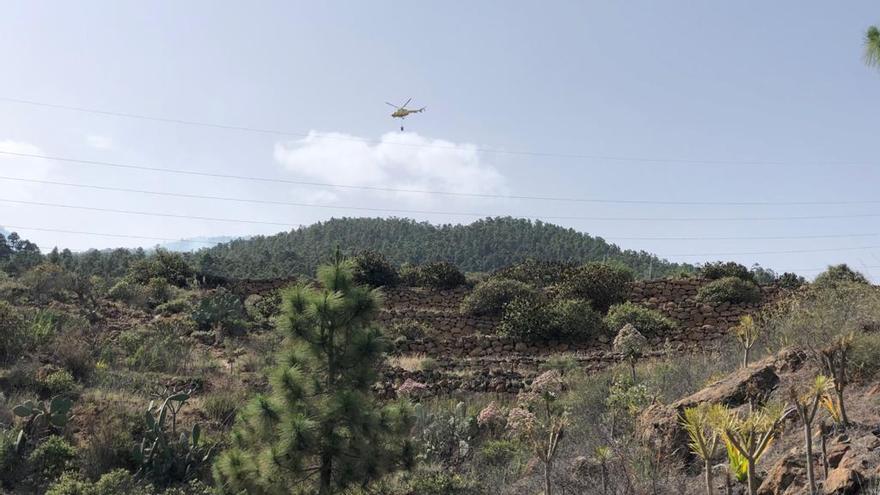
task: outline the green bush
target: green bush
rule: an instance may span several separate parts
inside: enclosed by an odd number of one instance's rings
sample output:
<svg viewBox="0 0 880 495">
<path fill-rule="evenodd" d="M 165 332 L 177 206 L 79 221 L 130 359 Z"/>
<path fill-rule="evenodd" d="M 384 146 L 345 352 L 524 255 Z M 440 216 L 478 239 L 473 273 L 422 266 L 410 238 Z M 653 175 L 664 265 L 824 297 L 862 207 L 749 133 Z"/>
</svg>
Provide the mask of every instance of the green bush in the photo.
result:
<svg viewBox="0 0 880 495">
<path fill-rule="evenodd" d="M 629 296 L 634 276 L 632 270 L 624 266 L 615 264 L 592 262 L 577 268 L 564 280 L 558 286 L 559 295 L 565 298 L 590 300 L 595 309 L 603 313 L 607 312 L 611 305 L 622 302 Z"/>
<path fill-rule="evenodd" d="M 480 492 L 475 483 L 462 477 L 461 475 L 438 471 L 439 472 L 423 472 L 415 474 L 410 482 L 409 493 L 423 495 L 476 495 Z"/>
<path fill-rule="evenodd" d="M 546 261 L 530 259 L 521 262 L 500 270 L 494 274 L 495 277 L 517 280 L 533 286 L 542 288 L 558 284 L 570 276 L 578 269 L 577 265 L 569 262 L 553 261 Z"/>
<path fill-rule="evenodd" d="M 880 371 L 880 334 L 872 332 L 870 333 L 861 333 L 856 336 L 852 345 L 852 349 L 849 361 L 854 377 L 865 381 L 873 379 Z"/>
<path fill-rule="evenodd" d="M 385 256 L 378 252 L 370 250 L 366 250 L 357 254 L 353 259 L 353 274 L 355 283 L 362 285 L 368 285 L 372 287 L 394 287 L 399 281 L 399 275 L 395 266 L 387 260 Z"/>
<path fill-rule="evenodd" d="M 594 310 L 587 300 L 563 299 L 548 303 L 540 299 L 516 299 L 506 306 L 499 328 L 502 334 L 526 341 L 545 340 L 584 341 L 603 333 L 605 329 L 601 314 Z"/>
<path fill-rule="evenodd" d="M 144 309 L 149 308 L 149 294 L 145 286 L 129 280 L 123 279 L 118 282 L 110 288 L 107 294 L 108 299 L 121 302 L 137 308 Z"/>
<path fill-rule="evenodd" d="M 159 248 L 152 256 L 134 263 L 130 266 L 127 278 L 131 281 L 141 285 L 147 285 L 151 279 L 160 278 L 177 287 L 186 287 L 188 281 L 193 275 L 193 271 L 181 254 L 172 252 Z"/>
<path fill-rule="evenodd" d="M 200 330 L 210 330 L 219 328 L 223 333 L 245 326 L 244 315 L 244 308 L 239 298 L 234 294 L 224 288 L 220 288 L 200 300 L 198 304 L 192 313 L 192 317 Z"/>
<path fill-rule="evenodd" d="M 155 495 L 159 493 L 153 489 L 152 485 L 139 482 L 131 473 L 123 469 L 117 469 L 102 475 L 96 482 L 89 481 L 76 473 L 66 473 L 50 486 L 45 495 Z"/>
<path fill-rule="evenodd" d="M 186 298 L 177 298 L 158 305 L 154 311 L 156 314 L 165 315 L 165 316 L 191 312 L 192 306 Z"/>
<path fill-rule="evenodd" d="M 550 309 L 550 327 L 551 331 L 549 337 L 553 339 L 567 341 L 584 341 L 596 337 L 605 332 L 605 328 L 602 315 L 593 308 L 589 301 L 573 299 L 562 299 L 552 302 Z"/>
<path fill-rule="evenodd" d="M 514 299 L 505 308 L 499 327 L 500 333 L 521 340 L 528 341 L 546 339 L 551 332 L 549 325 L 550 317 L 549 308 L 545 301 L 533 299 Z"/>
<path fill-rule="evenodd" d="M 790 272 L 785 272 L 778 278 L 776 282 L 780 287 L 791 290 L 796 289 L 800 287 L 806 283 L 804 277 Z"/>
<path fill-rule="evenodd" d="M 244 308 L 249 317 L 258 322 L 270 322 L 280 314 L 281 298 L 280 291 L 276 290 L 266 294 L 252 294 L 247 297 L 244 302 Z"/>
<path fill-rule="evenodd" d="M 0 363 L 4 363 L 9 362 L 19 357 L 22 352 L 28 347 L 30 340 L 28 334 L 25 320 L 19 311 L 14 307 L 5 301 L 0 301 Z"/>
<path fill-rule="evenodd" d="M 479 451 L 479 456 L 485 463 L 498 466 L 507 465 L 513 460 L 520 450 L 520 445 L 515 441 L 507 439 L 501 439 L 499 440 L 488 440 L 482 445 Z"/>
<path fill-rule="evenodd" d="M 40 386 L 46 391 L 48 395 L 53 395 L 63 394 L 72 391 L 76 386 L 76 382 L 72 374 L 66 370 L 67 369 L 54 371 L 46 375 L 43 379 L 39 381 Z"/>
<path fill-rule="evenodd" d="M 74 464 L 76 457 L 76 449 L 63 438 L 59 436 L 54 435 L 47 438 L 32 451 L 28 457 L 28 465 L 38 478 L 46 481 L 50 481 L 56 479 L 64 472 L 74 469 Z"/>
<path fill-rule="evenodd" d="M 609 330 L 615 332 L 621 329 L 625 324 L 631 324 L 641 333 L 646 337 L 667 335 L 671 331 L 675 329 L 677 325 L 675 321 L 665 316 L 658 311 L 627 301 L 623 303 L 612 306 L 605 318 L 605 323 Z"/>
<path fill-rule="evenodd" d="M 478 316 L 489 315 L 500 315 L 507 304 L 515 298 L 533 298 L 538 296 L 538 291 L 528 284 L 515 280 L 500 278 L 492 278 L 477 285 L 472 292 L 463 299 L 460 309 L 462 313 Z"/>
<path fill-rule="evenodd" d="M 140 371 L 149 371 L 174 373 L 184 367 L 191 351 L 191 346 L 183 337 L 167 328 L 157 327 L 155 326 L 126 331 L 119 335 L 119 344 L 124 354 L 124 362 L 130 369 Z"/>
<path fill-rule="evenodd" d="M 754 282 L 756 277 L 748 268 L 741 264 L 734 262 L 726 262 L 718 261 L 705 264 L 699 268 L 699 275 L 703 278 L 714 280 L 729 277 L 735 277 L 742 280 Z"/>
<path fill-rule="evenodd" d="M 755 303 L 760 301 L 762 296 L 760 289 L 755 283 L 736 277 L 725 277 L 713 281 L 700 288 L 697 295 L 697 300 L 701 302 L 720 303 L 726 302 L 731 304 L 742 303 Z"/>
<path fill-rule="evenodd" d="M 71 288 L 72 282 L 71 275 L 58 265 L 50 263 L 43 263 L 32 268 L 20 276 L 20 280 L 29 290 L 34 301 L 41 303 L 45 303 L 52 299 L 63 300 L 65 292 Z"/>
<path fill-rule="evenodd" d="M 465 276 L 454 264 L 444 261 L 425 264 L 417 268 L 417 286 L 428 287 L 439 289 L 450 289 L 458 287 L 466 283 Z"/>
<path fill-rule="evenodd" d="M 823 286 L 834 287 L 843 284 L 851 283 L 866 284 L 870 282 L 860 273 L 851 269 L 847 264 L 840 264 L 839 265 L 829 266 L 826 271 L 819 274 L 814 281 L 814 285 L 819 286 Z"/>
</svg>

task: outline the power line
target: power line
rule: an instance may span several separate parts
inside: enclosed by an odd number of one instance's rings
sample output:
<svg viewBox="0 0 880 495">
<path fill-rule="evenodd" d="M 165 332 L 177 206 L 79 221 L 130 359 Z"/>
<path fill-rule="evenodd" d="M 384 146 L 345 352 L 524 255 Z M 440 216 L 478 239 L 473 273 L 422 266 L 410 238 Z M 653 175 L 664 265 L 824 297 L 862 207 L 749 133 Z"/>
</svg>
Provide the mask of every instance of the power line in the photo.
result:
<svg viewBox="0 0 880 495">
<path fill-rule="evenodd" d="M 84 235 L 117 238 L 121 238 L 145 240 L 153 240 L 167 242 L 185 242 L 202 243 L 208 245 L 214 245 L 219 242 L 206 241 L 191 239 L 185 239 L 169 238 L 148 236 L 94 232 L 88 231 L 57 229 L 34 227 L 20 226 L 4 224 L 3 228 L 22 230 L 57 233 Z"/>
<path fill-rule="evenodd" d="M 393 213 L 478 217 L 492 217 L 507 216 L 532 220 L 547 220 L 628 221 L 663 222 L 693 222 L 708 221 L 712 222 L 729 221 L 765 221 L 870 218 L 880 217 L 880 213 L 872 213 L 841 215 L 777 216 L 751 217 L 619 217 L 567 216 L 545 215 L 536 216 L 508 215 L 468 212 L 398 209 L 334 205 L 327 205 L 307 203 L 296 203 L 295 206 L 330 209 Z M 0 202 L 62 208 L 78 209 L 107 212 L 151 216 L 156 216 L 237 223 L 247 223 L 290 227 L 294 225 L 290 223 L 182 215 L 115 209 L 31 201 L 4 199 L 0 198 Z"/>
<path fill-rule="evenodd" d="M 828 252 L 849 251 L 869 249 L 880 249 L 880 245 L 871 245 L 867 246 L 863 246 L 839 248 L 802 249 L 798 250 L 761 251 L 741 252 L 725 252 L 703 253 L 664 254 L 658 255 L 666 258 L 677 257 L 700 257 L 723 256 L 754 255 L 787 254 L 812 253 L 819 252 Z"/>
<path fill-rule="evenodd" d="M 476 152 L 541 157 L 584 159 L 629 162 L 686 164 L 779 166 L 821 165 L 834 166 L 870 166 L 874 164 L 851 162 L 798 162 L 751 160 L 683 159 L 659 158 L 550 152 L 522 150 L 509 150 L 497 148 L 473 147 Z M 129 112 L 110 111 L 79 106 L 68 105 L 17 98 L 0 96 L 0 101 L 32 106 L 49 108 L 107 116 L 175 124 L 254 133 L 304 138 L 314 135 L 314 133 L 298 131 L 288 131 L 269 128 L 224 124 L 177 118 L 154 116 Z M 325 139 L 361 142 L 371 144 L 378 144 L 420 148 L 447 149 L 458 149 L 454 146 L 381 141 L 373 139 L 330 135 L 320 135 Z"/>
<path fill-rule="evenodd" d="M 105 233 L 88 231 L 57 229 L 25 226 L 9 225 L 4 225 L 4 227 L 12 229 L 59 233 L 96 236 L 106 237 L 138 239 L 155 240 L 169 242 L 179 242 L 177 241 L 200 243 L 211 245 L 221 244 L 219 242 L 172 238 L 123 234 Z M 658 254 L 657 256 L 662 258 L 681 257 L 699 257 L 774 254 L 807 253 L 816 252 L 831 252 L 870 249 L 880 249 L 880 245 L 866 246 L 838 248 L 773 251 L 734 252 L 720 253 L 700 253 L 678 254 Z M 790 271 L 804 271 L 823 270 L 824 268 L 808 269 L 790 269 Z M 869 268 L 880 268 L 880 266 L 869 266 Z"/>
<path fill-rule="evenodd" d="M 349 208 L 363 208 L 356 207 L 325 205 L 317 205 L 309 203 L 304 203 L 254 199 L 220 196 L 169 192 L 86 184 L 82 184 L 54 181 L 0 176 L 0 180 L 5 180 L 99 190 L 164 196 L 250 203 L 287 206 L 306 207 Z M 880 236 L 880 233 L 854 233 L 852 234 L 814 234 L 790 236 L 719 236 L 715 237 L 697 236 L 659 236 L 655 237 L 647 236 L 626 237 L 622 236 L 599 236 L 621 240 L 679 241 L 751 240 L 781 240 L 873 237 Z M 402 210 L 406 212 L 492 216 L 482 214 L 438 212 L 419 210 Z M 401 210 L 389 210 L 379 209 L 383 211 L 401 212 Z"/>
<path fill-rule="evenodd" d="M 636 204 L 698 206 L 707 205 L 730 206 L 790 206 L 880 204 L 880 200 L 861 199 L 857 200 L 779 201 L 682 201 L 615 199 L 565 197 L 529 195 L 512 195 L 481 193 L 474 193 L 434 190 L 399 188 L 331 183 L 275 178 L 206 172 L 169 168 L 138 165 L 107 161 L 78 159 L 66 157 L 0 150 L 0 154 L 25 158 L 31 158 L 95 166 L 194 176 L 268 183 L 278 183 L 316 187 L 400 193 L 437 195 L 490 199 L 527 200 L 562 202 L 573 202 L 607 204 Z"/>
</svg>

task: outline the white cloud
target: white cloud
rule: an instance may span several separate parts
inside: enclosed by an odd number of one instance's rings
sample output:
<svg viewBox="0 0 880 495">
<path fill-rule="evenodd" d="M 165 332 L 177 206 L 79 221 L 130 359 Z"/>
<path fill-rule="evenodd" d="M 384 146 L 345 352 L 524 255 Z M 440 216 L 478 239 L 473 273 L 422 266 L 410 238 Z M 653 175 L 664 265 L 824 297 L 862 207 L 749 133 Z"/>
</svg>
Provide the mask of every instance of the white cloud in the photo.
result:
<svg viewBox="0 0 880 495">
<path fill-rule="evenodd" d="M 314 180 L 329 183 L 401 189 L 436 190 L 471 193 L 501 193 L 506 190 L 504 177 L 492 166 L 482 161 L 475 145 L 428 138 L 414 133 L 390 133 L 383 135 L 377 143 L 343 133 L 318 133 L 313 131 L 303 139 L 275 145 L 274 155 L 277 161 L 291 171 Z"/>
<path fill-rule="evenodd" d="M 103 150 L 107 150 L 113 148 L 113 142 L 111 138 L 106 136 L 98 135 L 89 135 L 85 138 L 88 145 L 96 149 Z"/>
</svg>

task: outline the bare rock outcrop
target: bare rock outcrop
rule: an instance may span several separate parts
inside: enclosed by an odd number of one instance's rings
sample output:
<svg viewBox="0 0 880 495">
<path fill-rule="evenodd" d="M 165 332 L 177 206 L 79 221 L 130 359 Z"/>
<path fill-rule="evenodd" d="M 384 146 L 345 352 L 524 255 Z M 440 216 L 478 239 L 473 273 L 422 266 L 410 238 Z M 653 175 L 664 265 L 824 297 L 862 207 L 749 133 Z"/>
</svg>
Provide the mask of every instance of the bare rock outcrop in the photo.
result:
<svg viewBox="0 0 880 495">
<path fill-rule="evenodd" d="M 723 404 L 733 409 L 748 403 L 751 398 L 759 399 L 772 391 L 779 384 L 778 368 L 791 360 L 787 353 L 776 356 L 771 356 L 737 371 L 693 394 L 669 405 L 655 404 L 647 408 L 639 418 L 639 425 L 644 439 L 671 455 L 675 455 L 683 459 L 690 459 L 690 454 L 687 447 L 687 436 L 680 424 L 680 417 L 685 409 L 705 402 Z"/>
</svg>

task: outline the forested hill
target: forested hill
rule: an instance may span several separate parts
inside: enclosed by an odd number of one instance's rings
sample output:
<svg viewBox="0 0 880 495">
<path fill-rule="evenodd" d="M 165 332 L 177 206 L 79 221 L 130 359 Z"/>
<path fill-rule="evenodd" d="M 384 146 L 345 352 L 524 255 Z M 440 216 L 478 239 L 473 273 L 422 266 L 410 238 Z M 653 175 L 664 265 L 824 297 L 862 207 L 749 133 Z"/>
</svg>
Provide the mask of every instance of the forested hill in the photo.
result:
<svg viewBox="0 0 880 495">
<path fill-rule="evenodd" d="M 233 241 L 200 251 L 193 255 L 195 264 L 205 273 L 234 278 L 272 278 L 300 274 L 313 274 L 318 262 L 326 259 L 337 245 L 349 253 L 369 249 L 381 252 L 395 263 L 420 263 L 443 260 L 453 262 L 465 271 L 491 271 L 529 258 L 579 262 L 609 260 L 617 260 L 633 268 L 638 277 L 647 277 L 650 270 L 654 278 L 692 267 L 667 262 L 649 253 L 624 250 L 598 237 L 593 237 L 575 230 L 541 222 L 505 217 L 483 219 L 468 225 L 435 225 L 406 219 L 350 218 L 334 219 L 288 232 Z"/>
</svg>

